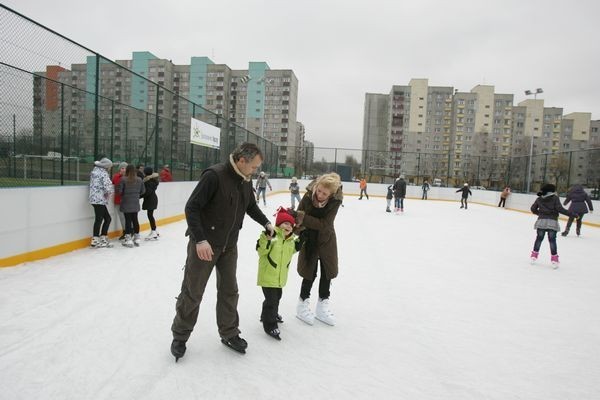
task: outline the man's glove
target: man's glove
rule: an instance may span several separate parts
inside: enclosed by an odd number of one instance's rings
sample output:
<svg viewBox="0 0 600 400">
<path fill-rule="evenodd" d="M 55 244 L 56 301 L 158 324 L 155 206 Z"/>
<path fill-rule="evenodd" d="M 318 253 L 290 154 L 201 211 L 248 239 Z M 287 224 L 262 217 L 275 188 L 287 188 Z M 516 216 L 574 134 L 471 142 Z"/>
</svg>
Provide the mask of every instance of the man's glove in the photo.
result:
<svg viewBox="0 0 600 400">
<path fill-rule="evenodd" d="M 274 230 L 273 226 L 270 222 L 265 225 L 265 232 L 268 237 L 271 238 L 274 236 Z"/>
</svg>

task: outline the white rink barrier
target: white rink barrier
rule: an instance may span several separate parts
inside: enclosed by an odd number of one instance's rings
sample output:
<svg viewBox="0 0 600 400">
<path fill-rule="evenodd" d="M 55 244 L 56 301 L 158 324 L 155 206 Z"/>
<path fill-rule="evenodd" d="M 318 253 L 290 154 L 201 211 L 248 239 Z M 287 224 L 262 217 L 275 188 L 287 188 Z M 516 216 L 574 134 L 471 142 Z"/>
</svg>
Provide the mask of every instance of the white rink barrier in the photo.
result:
<svg viewBox="0 0 600 400">
<path fill-rule="evenodd" d="M 0 190 L 0 250 L 0 267 L 10 266 L 63 253 L 88 246 L 92 231 L 94 217 L 93 208 L 88 202 L 88 194 L 89 190 L 87 186 L 7 188 Z M 160 184 L 157 190 L 159 201 L 155 215 L 158 225 L 179 221 L 184 218 L 184 207 L 197 182 L 171 182 Z M 506 208 L 530 213 L 529 208 L 536 198 L 535 194 L 520 194 L 514 193 L 507 199 Z M 499 192 L 472 189 L 473 195 L 470 199 L 470 203 L 497 206 L 499 199 Z M 455 188 L 431 187 L 428 195 L 429 201 L 434 200 L 459 201 L 460 197 Z M 382 200 L 386 196 L 388 184 L 369 183 L 367 191 L 374 201 Z M 288 193 L 290 179 L 271 179 L 272 190 L 266 194 Z M 585 224 L 600 227 L 600 202 L 594 200 L 594 207 L 598 212 L 586 215 Z M 343 182 L 343 189 L 346 196 L 352 198 L 359 195 L 360 191 L 358 182 Z M 109 209 L 112 218 L 110 236 L 114 237 L 120 232 L 117 228 L 117 218 L 111 198 Z M 420 186 L 407 186 L 407 198 L 421 199 L 421 192 Z M 148 229 L 146 213 L 141 210 L 139 217 L 141 228 Z M 299 180 L 302 193 L 309 181 Z M 284 207 L 290 202 L 283 202 Z"/>
</svg>

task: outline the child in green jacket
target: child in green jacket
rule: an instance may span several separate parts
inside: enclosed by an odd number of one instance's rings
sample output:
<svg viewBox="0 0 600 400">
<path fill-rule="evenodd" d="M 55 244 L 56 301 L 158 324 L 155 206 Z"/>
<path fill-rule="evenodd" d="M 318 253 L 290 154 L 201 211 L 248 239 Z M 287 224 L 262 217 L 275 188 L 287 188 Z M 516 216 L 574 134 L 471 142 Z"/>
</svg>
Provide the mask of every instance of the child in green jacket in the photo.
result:
<svg viewBox="0 0 600 400">
<path fill-rule="evenodd" d="M 262 306 L 261 320 L 266 333 L 277 340 L 281 340 L 277 322 L 283 322 L 278 312 L 279 303 L 282 296 L 282 289 L 287 282 L 289 267 L 293 254 L 300 250 L 302 243 L 299 237 L 295 235 L 293 231 L 297 221 L 289 212 L 280 206 L 277 212 L 273 238 L 262 232 L 257 242 L 256 249 L 259 256 L 258 278 L 257 284 L 262 287 L 265 299 Z M 304 213 L 299 213 L 297 217 L 299 226 Z"/>
</svg>

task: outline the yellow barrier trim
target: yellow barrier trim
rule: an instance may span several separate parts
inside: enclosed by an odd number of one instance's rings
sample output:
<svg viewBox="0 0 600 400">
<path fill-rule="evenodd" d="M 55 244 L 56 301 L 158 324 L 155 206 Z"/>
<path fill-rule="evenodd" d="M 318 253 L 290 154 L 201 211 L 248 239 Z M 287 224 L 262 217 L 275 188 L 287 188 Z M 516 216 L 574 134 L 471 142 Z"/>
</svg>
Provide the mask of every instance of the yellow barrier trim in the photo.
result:
<svg viewBox="0 0 600 400">
<path fill-rule="evenodd" d="M 28 262 L 47 258 L 61 254 L 84 248 L 89 247 L 90 243 L 90 237 L 81 239 L 28 252 L 5 258 L 0 258 L 0 267 L 9 267 Z M 156 221 L 157 225 L 161 226 L 180 221 L 186 218 L 184 214 L 174 216 L 164 218 Z M 122 234 L 121 230 L 109 232 L 108 237 L 113 238 L 118 237 Z M 146 230 L 150 228 L 149 223 L 140 224 L 140 231 Z"/>
</svg>

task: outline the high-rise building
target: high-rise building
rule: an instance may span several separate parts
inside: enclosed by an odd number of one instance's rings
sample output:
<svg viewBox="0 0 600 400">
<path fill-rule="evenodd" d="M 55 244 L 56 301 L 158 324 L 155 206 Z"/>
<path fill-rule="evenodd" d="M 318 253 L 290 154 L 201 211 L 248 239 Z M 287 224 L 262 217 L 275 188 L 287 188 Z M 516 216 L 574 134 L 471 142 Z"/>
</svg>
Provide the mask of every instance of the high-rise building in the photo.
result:
<svg viewBox="0 0 600 400">
<path fill-rule="evenodd" d="M 530 152 L 534 154 L 530 161 L 532 181 L 539 181 L 550 178 L 569 182 L 590 180 L 592 160 L 597 154 L 590 150 L 598 140 L 598 126 L 594 124 L 589 113 L 574 113 L 563 116 L 563 108 L 545 107 L 542 99 L 528 99 L 514 106 L 514 94 L 496 94 L 493 85 L 478 85 L 468 92 L 461 92 L 450 87 L 429 86 L 427 79 L 412 79 L 407 86 L 394 85 L 389 94 L 366 93 L 365 100 L 363 135 L 363 169 L 371 173 L 396 176 L 402 172 L 411 180 L 418 178 L 447 178 L 450 185 L 465 182 L 477 185 L 482 181 L 489 185 L 500 187 L 508 176 L 526 182 Z M 559 153 L 578 150 L 570 155 Z"/>
<path fill-rule="evenodd" d="M 297 111 L 298 81 L 292 70 L 271 70 L 265 62 L 250 62 L 247 70 L 233 70 L 223 64 L 216 64 L 207 57 L 192 57 L 189 65 L 175 65 L 169 60 L 159 58 L 149 52 L 133 52 L 131 60 L 118 60 L 114 63 L 88 56 L 86 64 L 73 64 L 70 69 L 50 65 L 34 79 L 34 132 L 42 133 L 45 126 L 56 125 L 59 118 L 57 89 L 60 85 L 43 78 L 49 78 L 72 86 L 65 95 L 68 109 L 70 129 L 81 134 L 80 154 L 89 154 L 92 146 L 95 102 L 96 70 L 97 63 L 101 74 L 98 78 L 100 99 L 98 106 L 100 119 L 99 132 L 101 147 L 106 147 L 110 140 L 118 158 L 124 158 L 131 154 L 138 154 L 148 148 L 148 140 L 156 132 L 161 139 L 160 148 L 185 154 L 185 147 L 174 148 L 189 136 L 189 121 L 192 116 L 221 127 L 224 119 L 274 143 L 279 146 L 279 166 L 293 174 L 303 137 L 298 131 Z M 159 124 L 146 113 L 155 114 L 160 119 Z M 139 75 L 129 73 L 121 67 L 127 68 Z"/>
</svg>

